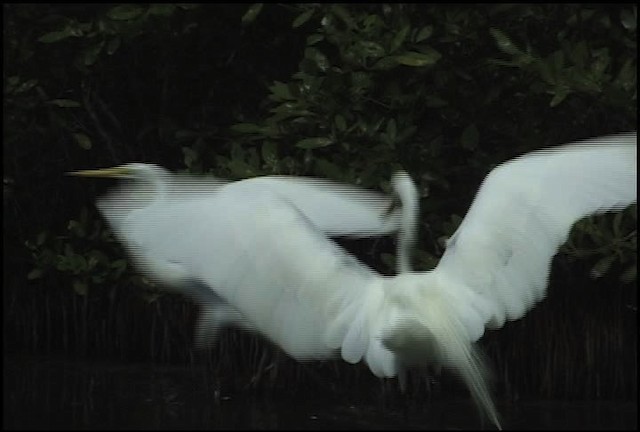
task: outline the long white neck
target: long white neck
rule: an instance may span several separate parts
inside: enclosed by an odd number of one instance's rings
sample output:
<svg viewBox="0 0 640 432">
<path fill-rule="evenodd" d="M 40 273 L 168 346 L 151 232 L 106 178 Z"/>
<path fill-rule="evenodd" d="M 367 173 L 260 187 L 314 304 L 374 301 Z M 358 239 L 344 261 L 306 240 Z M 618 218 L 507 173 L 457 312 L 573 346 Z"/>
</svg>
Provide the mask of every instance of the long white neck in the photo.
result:
<svg viewBox="0 0 640 432">
<path fill-rule="evenodd" d="M 171 177 L 173 174 L 161 167 L 149 164 L 140 164 L 144 168 L 138 172 L 138 178 L 134 180 L 134 184 L 132 187 L 136 188 L 135 182 L 140 182 L 140 187 L 145 199 L 147 206 L 156 204 L 161 202 L 165 202 L 167 198 L 167 184 L 171 182 Z"/>
<path fill-rule="evenodd" d="M 397 172 L 392 179 L 392 185 L 402 205 L 401 218 L 401 226 L 398 234 L 397 249 L 397 274 L 409 273 L 412 269 L 411 260 L 413 248 L 416 240 L 419 215 L 419 195 L 416 187 L 406 172 Z"/>
</svg>

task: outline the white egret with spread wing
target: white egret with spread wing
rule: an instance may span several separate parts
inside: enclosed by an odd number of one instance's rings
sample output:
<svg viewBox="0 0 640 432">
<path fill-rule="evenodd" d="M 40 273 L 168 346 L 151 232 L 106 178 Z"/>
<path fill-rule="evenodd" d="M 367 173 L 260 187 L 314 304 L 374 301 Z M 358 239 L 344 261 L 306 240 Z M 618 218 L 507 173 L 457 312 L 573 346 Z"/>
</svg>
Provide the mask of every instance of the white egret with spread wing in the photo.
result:
<svg viewBox="0 0 640 432">
<path fill-rule="evenodd" d="M 146 165 L 130 165 L 98 172 L 106 176 L 125 175 L 147 185 L 144 198 L 122 189 L 97 202 L 99 208 L 144 274 L 175 286 L 199 285 L 198 291 L 215 292 L 217 302 L 208 319 L 257 331 L 298 360 L 324 359 L 338 354 L 352 364 L 363 360 L 377 377 L 395 377 L 405 366 L 435 364 L 450 368 L 464 380 L 477 404 L 498 427 L 500 422 L 485 380 L 485 366 L 474 345 L 487 328 L 500 328 L 506 320 L 516 320 L 544 298 L 552 259 L 577 220 L 591 214 L 620 210 L 637 200 L 637 138 L 635 132 L 602 137 L 525 155 L 495 167 L 486 177 L 461 225 L 450 239 L 439 265 L 429 272 L 409 272 L 408 259 L 398 263 L 401 275 L 383 276 L 359 262 L 328 238 L 328 234 L 375 235 L 393 232 L 412 219 L 394 211 L 388 219 L 379 217 L 388 200 L 353 187 L 345 194 L 336 185 L 265 177 L 230 183 L 187 194 L 174 193 L 180 188 L 169 173 Z M 414 225 L 404 231 L 414 240 Z M 299 194 L 296 188 L 312 188 Z M 197 182 L 192 177 L 184 184 Z"/>
</svg>

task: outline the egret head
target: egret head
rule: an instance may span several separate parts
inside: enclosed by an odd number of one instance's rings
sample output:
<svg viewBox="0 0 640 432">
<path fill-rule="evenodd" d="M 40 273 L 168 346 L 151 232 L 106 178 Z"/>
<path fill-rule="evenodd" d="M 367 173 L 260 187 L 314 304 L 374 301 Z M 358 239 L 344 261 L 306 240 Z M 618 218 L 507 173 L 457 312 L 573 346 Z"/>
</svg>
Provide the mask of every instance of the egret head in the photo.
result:
<svg viewBox="0 0 640 432">
<path fill-rule="evenodd" d="M 66 174 L 75 176 L 119 179 L 124 181 L 118 187 L 111 189 L 109 193 L 99 199 L 96 206 L 112 224 L 117 224 L 133 210 L 144 208 L 153 203 L 162 201 L 166 198 L 167 184 L 170 178 L 170 173 L 157 165 L 141 163 L 129 163 L 123 165 L 109 168 L 71 172 Z"/>
</svg>

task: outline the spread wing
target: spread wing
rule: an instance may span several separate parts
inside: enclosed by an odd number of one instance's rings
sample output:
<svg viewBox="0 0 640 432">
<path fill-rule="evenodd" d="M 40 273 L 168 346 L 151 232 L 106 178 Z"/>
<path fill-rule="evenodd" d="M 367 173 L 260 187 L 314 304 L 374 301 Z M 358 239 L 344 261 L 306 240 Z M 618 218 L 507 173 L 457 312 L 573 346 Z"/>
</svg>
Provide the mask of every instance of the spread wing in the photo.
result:
<svg viewBox="0 0 640 432">
<path fill-rule="evenodd" d="M 637 200 L 637 134 L 633 132 L 593 139 L 548 150 L 537 151 L 505 163 L 492 170 L 481 186 L 470 209 L 456 232 L 450 239 L 445 253 L 435 271 L 481 295 L 492 306 L 482 314 L 481 321 L 491 327 L 501 327 L 506 319 L 513 320 L 521 317 L 545 295 L 551 261 L 560 246 L 565 242 L 574 223 L 587 215 L 622 209 Z M 477 340 L 483 333 L 485 328 L 478 328 L 475 335 Z"/>
</svg>

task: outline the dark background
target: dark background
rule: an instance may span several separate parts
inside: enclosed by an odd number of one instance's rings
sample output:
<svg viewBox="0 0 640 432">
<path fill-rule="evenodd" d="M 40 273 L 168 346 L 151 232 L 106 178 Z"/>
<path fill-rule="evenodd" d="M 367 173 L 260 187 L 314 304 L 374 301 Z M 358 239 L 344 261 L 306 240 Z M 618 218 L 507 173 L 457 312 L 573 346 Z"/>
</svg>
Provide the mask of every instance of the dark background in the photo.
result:
<svg viewBox="0 0 640 432">
<path fill-rule="evenodd" d="M 154 162 L 173 170 L 209 173 L 234 179 L 273 174 L 316 175 L 387 191 L 390 175 L 399 168 L 408 170 L 423 192 L 420 242 L 415 266 L 420 270 L 433 268 L 442 252 L 442 239 L 453 233 L 485 174 L 498 163 L 530 150 L 636 128 L 637 80 L 636 34 L 637 8 L 631 5 L 316 5 L 308 4 L 160 5 L 4 4 L 3 9 L 4 156 L 3 191 L 4 254 L 3 329 L 5 356 L 29 355 L 166 364 L 205 364 L 226 391 L 264 391 L 306 389 L 413 400 L 466 393 L 449 374 L 412 374 L 408 397 L 400 395 L 393 380 L 379 382 L 363 366 L 332 362 L 298 364 L 259 338 L 230 329 L 212 351 L 198 352 L 193 349 L 192 330 L 197 308 L 181 297 L 157 291 L 136 274 L 92 205 L 110 183 L 63 176 L 66 171 L 110 166 L 132 161 Z M 486 336 L 481 342 L 494 370 L 497 399 L 637 400 L 636 208 L 582 221 L 554 261 L 548 298 L 522 319 Z M 350 251 L 383 273 L 393 272 L 394 239 L 342 242 Z"/>
</svg>

